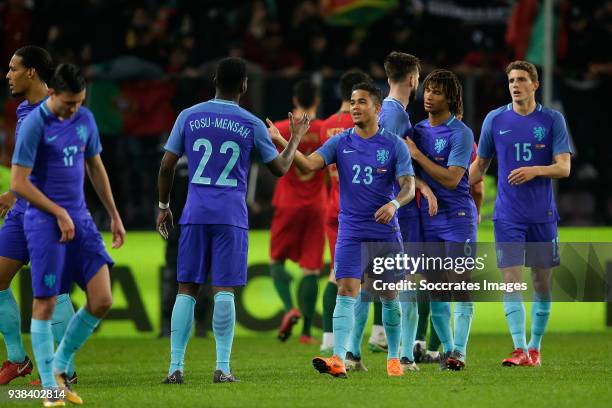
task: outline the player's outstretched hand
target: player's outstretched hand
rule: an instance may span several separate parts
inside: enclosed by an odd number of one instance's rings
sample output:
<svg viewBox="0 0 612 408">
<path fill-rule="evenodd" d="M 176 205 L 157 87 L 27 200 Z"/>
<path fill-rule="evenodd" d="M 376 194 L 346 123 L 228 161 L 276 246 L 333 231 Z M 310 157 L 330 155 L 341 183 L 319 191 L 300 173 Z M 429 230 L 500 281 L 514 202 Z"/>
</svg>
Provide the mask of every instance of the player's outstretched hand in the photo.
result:
<svg viewBox="0 0 612 408">
<path fill-rule="evenodd" d="M 125 240 L 126 231 L 123 225 L 121 218 L 117 215 L 111 219 L 111 230 L 113 238 L 112 244 L 112 248 L 115 249 L 120 248 L 123 244 Z"/>
<path fill-rule="evenodd" d="M 296 120 L 291 112 L 289 112 L 288 115 L 290 123 L 291 135 L 299 137 L 300 139 L 305 135 L 309 128 L 311 120 L 311 118 L 305 113 L 299 118 Z"/>
<path fill-rule="evenodd" d="M 168 208 L 159 212 L 156 223 L 157 229 L 161 236 L 166 240 L 168 239 L 168 230 L 174 227 L 173 222 L 173 216 L 171 210 Z"/>
<path fill-rule="evenodd" d="M 386 224 L 391 221 L 397 209 L 393 203 L 389 202 L 378 209 L 375 214 L 375 219 L 377 223 Z"/>
<path fill-rule="evenodd" d="M 419 189 L 424 198 L 426 198 L 428 202 L 428 212 L 429 216 L 434 216 L 436 215 L 438 211 L 438 207 L 437 198 L 429 186 L 423 186 L 423 187 Z"/>
<path fill-rule="evenodd" d="M 15 203 L 16 199 L 14 195 L 9 192 L 5 192 L 7 193 L 0 194 L 0 217 L 4 217 L 8 213 Z"/>
<path fill-rule="evenodd" d="M 285 140 L 280 133 L 280 132 L 274 124 L 269 118 L 266 118 L 266 122 L 268 125 L 268 131 L 271 138 L 273 142 L 279 144 L 284 147 L 282 143 L 282 141 L 286 141 Z"/>
<path fill-rule="evenodd" d="M 69 242 L 74 238 L 75 234 L 75 226 L 70 216 L 66 210 L 62 208 L 62 211 L 56 216 L 57 220 L 57 223 L 61 233 L 60 242 Z"/>
<path fill-rule="evenodd" d="M 514 185 L 519 185 L 527 182 L 538 176 L 538 172 L 537 168 L 533 167 L 521 167 L 516 169 L 512 170 L 508 177 L 509 184 Z"/>
</svg>

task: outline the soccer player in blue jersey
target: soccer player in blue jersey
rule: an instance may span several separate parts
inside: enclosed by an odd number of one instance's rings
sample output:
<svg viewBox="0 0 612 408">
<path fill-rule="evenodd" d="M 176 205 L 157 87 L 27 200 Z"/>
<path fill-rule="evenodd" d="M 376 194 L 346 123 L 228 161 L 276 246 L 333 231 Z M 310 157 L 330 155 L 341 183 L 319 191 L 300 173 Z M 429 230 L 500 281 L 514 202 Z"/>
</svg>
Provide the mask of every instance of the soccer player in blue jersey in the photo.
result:
<svg viewBox="0 0 612 408">
<path fill-rule="evenodd" d="M 534 287 L 533 300 L 531 312 L 532 319 L 531 338 L 527 344 L 525 329 L 526 314 L 521 294 L 517 292 L 504 294 L 504 310 L 514 345 L 512 356 L 502 361 L 503 366 L 541 366 L 540 350 L 542 338 L 549 318 L 551 306 L 551 272 L 553 267 L 559 265 L 557 223 L 559 218 L 552 190 L 552 179 L 567 178 L 570 173 L 571 150 L 564 118 L 559 112 L 543 106 L 535 101 L 535 93 L 539 85 L 537 71 L 534 65 L 525 61 L 514 61 L 507 66 L 506 71 L 512 102 L 490 112 L 483 123 L 478 149 L 478 156 L 470 170 L 470 182 L 475 183 L 484 175 L 494 155 L 498 157 L 498 190 L 494 211 L 494 231 L 497 248 L 497 263 L 502 272 L 504 282 L 520 282 L 523 264 L 531 268 Z M 528 243 L 544 243 L 530 247 Z"/>
<path fill-rule="evenodd" d="M 438 256 L 447 257 L 470 256 L 462 251 L 465 245 L 473 251 L 472 245 L 476 242 L 477 224 L 477 212 L 475 204 L 470 194 L 468 171 L 473 149 L 473 133 L 464 123 L 456 119 L 455 115 L 461 112 L 462 100 L 462 88 L 455 74 L 447 70 L 434 70 L 426 78 L 423 85 L 424 91 L 424 107 L 429 117 L 415 125 L 413 140 L 407 140 L 413 160 L 420 166 L 419 176 L 431 187 L 437 199 L 437 215 L 425 218 L 429 208 L 427 200 L 422 200 L 420 209 L 423 221 L 423 235 L 425 243 L 439 243 L 440 249 Z M 473 304 L 469 293 L 454 293 L 455 300 L 460 300 L 455 304 L 454 321 L 454 336 L 451 328 L 450 315 L 451 310 L 449 293 L 432 293 L 431 311 L 433 324 L 443 346 L 444 352 L 440 359 L 441 368 L 446 369 L 461 370 L 465 367 L 466 350 L 473 313 Z M 452 271 L 438 271 L 434 279 L 448 279 L 455 282 L 460 275 Z M 465 273 L 461 279 L 469 279 L 469 273 Z M 461 253 L 457 253 L 457 248 L 462 248 Z"/>
<path fill-rule="evenodd" d="M 184 153 L 188 157 L 190 181 L 187 200 L 180 221 L 180 233 L 177 277 L 179 287 L 171 319 L 171 359 L 168 375 L 162 382 L 168 384 L 184 382 L 184 356 L 192 328 L 195 300 L 200 286 L 210 277 L 214 295 L 213 329 L 216 343 L 216 367 L 213 377 L 214 383 L 238 381 L 229 367 L 235 322 L 234 288 L 247 284 L 248 221 L 245 197 L 252 152 L 256 151 L 261 159 L 276 176 L 281 176 L 289 170 L 301 138 L 308 130 L 310 119 L 306 115 L 295 121 L 290 113 L 291 137 L 286 148 L 279 154 L 271 140 L 265 125 L 260 119 L 238 105 L 239 99 L 247 90 L 246 63 L 240 58 L 227 58 L 220 61 L 215 76 L 216 94 L 215 99 L 192 106 L 179 114 L 166 145 L 159 172 L 159 213 L 156 227 L 166 240 L 168 228 L 173 226 L 172 214 L 169 208 L 169 199 L 177 161 Z"/>
<path fill-rule="evenodd" d="M 385 242 L 395 244 L 401 251 L 401 236 L 396 213 L 399 208 L 412 200 L 414 196 L 414 174 L 407 148 L 398 136 L 379 127 L 377 117 L 380 111 L 382 99 L 379 89 L 370 83 L 354 85 L 351 97 L 350 112 L 355 126 L 332 137 L 320 148 L 306 158 L 296 154 L 296 164 L 304 170 L 315 171 L 333 163 L 337 166 L 339 178 L 340 200 L 339 229 L 334 266 L 338 285 L 338 292 L 333 320 L 334 355 L 328 358 L 317 357 L 313 361 L 314 366 L 320 373 L 327 373 L 335 377 L 346 378 L 345 358 L 350 334 L 354 327 L 355 308 L 363 274 L 361 259 L 362 242 Z M 387 372 L 389 376 L 402 376 L 403 372 L 399 359 L 400 325 L 400 309 L 396 291 L 382 291 L 383 323 L 388 341 Z M 395 197 L 394 184 L 397 179 L 402 188 Z"/>
<path fill-rule="evenodd" d="M 21 338 L 21 325 L 18 307 L 10 288 L 11 282 L 23 265 L 29 263 L 29 254 L 23 226 L 23 220 L 27 202 L 10 191 L 0 195 L 0 216 L 6 215 L 6 220 L 0 232 L 0 313 L 3 317 L 0 321 L 0 328 L 7 350 L 7 359 L 0 370 L 0 384 L 7 384 L 16 377 L 28 375 L 32 370 L 32 363 L 26 355 Z M 24 97 L 24 101 L 17 107 L 17 121 L 14 138 L 19 139 L 22 124 L 27 115 L 47 99 L 48 91 L 47 83 L 53 74 L 53 64 L 51 56 L 45 49 L 35 46 L 26 46 L 16 50 L 9 63 L 7 77 L 12 95 L 16 97 Z M 64 292 L 57 297 L 56 304 L 52 317 L 52 329 L 55 342 L 59 345 L 68 323 L 74 314 L 74 310 L 68 294 Z M 76 374 L 71 361 L 67 373 L 70 382 L 76 382 Z M 35 380 L 30 383 L 36 385 L 39 381 Z"/>
<path fill-rule="evenodd" d="M 24 264 L 29 263 L 29 255 L 25 235 L 23 231 L 23 215 L 25 211 L 26 202 L 9 191 L 0 195 L 0 216 L 7 216 L 0 232 L 0 313 L 2 317 L 0 321 L 0 328 L 7 350 L 7 360 L 3 363 L 0 373 L 0 384 L 7 384 L 16 377 L 30 374 L 32 370 L 32 363 L 26 355 L 21 336 L 21 327 L 19 309 L 10 288 L 11 281 Z M 41 48 L 32 46 L 26 46 L 16 51 L 9 63 L 9 69 L 6 76 L 12 96 L 26 98 L 17 108 L 17 122 L 14 136 L 18 138 L 21 125 L 26 116 L 47 97 L 47 83 L 53 73 L 53 65 L 51 57 L 47 51 Z"/>
<path fill-rule="evenodd" d="M 400 52 L 392 52 L 385 58 L 384 65 L 390 89 L 388 96 L 383 100 L 378 118 L 379 126 L 403 139 L 412 135 L 412 126 L 409 115 L 406 109 L 414 92 L 418 86 L 420 67 L 419 59 L 412 55 Z M 413 346 L 418 320 L 416 297 L 416 293 L 408 291 L 399 295 L 402 313 L 401 349 L 400 358 L 401 364 L 404 370 L 415 371 L 419 369 L 414 362 Z M 357 371 L 362 370 L 367 371 L 361 359 L 361 343 L 366 323 L 368 318 L 369 302 L 363 300 L 356 304 L 355 315 L 355 325 L 349 341 L 349 350 L 346 355 L 346 364 L 348 369 Z M 422 242 L 420 215 L 414 199 L 398 210 L 398 220 L 404 243 L 409 242 L 416 244 L 404 249 L 413 254 L 418 242 Z M 416 186 L 435 206 L 435 197 L 427 185 L 417 178 Z"/>
<path fill-rule="evenodd" d="M 24 228 L 31 260 L 32 287 L 34 295 L 31 326 L 31 341 L 43 388 L 47 389 L 59 387 L 65 390 L 67 400 L 80 405 L 83 401 L 71 388 L 66 379 L 67 366 L 77 351 L 91 335 L 112 304 L 109 269 L 113 263 L 105 248 L 103 241 L 86 207 L 83 187 L 85 170 L 110 217 L 114 249 L 123 245 L 125 231 L 115 205 L 107 175 L 100 156 L 101 148 L 98 130 L 92 112 L 81 106 L 85 98 L 85 80 L 80 68 L 70 64 L 63 64 L 58 66 L 49 84 L 50 97 L 30 114 L 23 122 L 12 160 L 11 190 L 29 202 L 24 217 Z M 73 281 L 86 291 L 87 303 L 72 317 L 54 356 L 51 318 L 58 293 L 67 293 Z M 44 400 L 44 406 L 62 406 L 63 400 Z"/>
</svg>

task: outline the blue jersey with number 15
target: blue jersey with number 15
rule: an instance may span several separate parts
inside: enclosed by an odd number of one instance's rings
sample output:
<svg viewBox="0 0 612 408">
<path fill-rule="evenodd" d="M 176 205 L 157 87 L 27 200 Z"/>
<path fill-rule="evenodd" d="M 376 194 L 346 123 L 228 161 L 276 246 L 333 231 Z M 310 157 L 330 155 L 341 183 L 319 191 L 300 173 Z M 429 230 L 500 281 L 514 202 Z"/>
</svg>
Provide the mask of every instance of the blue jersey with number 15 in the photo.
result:
<svg viewBox="0 0 612 408">
<path fill-rule="evenodd" d="M 564 117 L 557 111 L 543 107 L 539 103 L 533 112 L 525 116 L 515 113 L 511 103 L 490 112 L 484 120 L 478 147 L 478 154 L 481 158 L 490 159 L 496 153 L 498 164 L 498 188 L 493 219 L 526 223 L 538 223 L 555 222 L 559 219 L 553 195 L 551 178 L 537 177 L 528 182 L 518 185 L 509 185 L 508 175 L 515 169 L 528 166 L 546 166 L 552 164 L 554 156 L 563 153 L 571 153 Z"/>
<path fill-rule="evenodd" d="M 269 136 L 266 127 L 262 121 L 233 102 L 219 99 L 214 99 L 186 109 L 179 114 L 166 145 L 164 149 L 179 156 L 186 154 L 188 161 L 189 176 L 188 197 L 179 224 L 222 224 L 248 228 L 248 217 L 245 198 L 246 194 L 248 173 L 250 168 L 252 149 L 256 150 L 265 164 L 271 161 L 279 154 Z"/>
</svg>

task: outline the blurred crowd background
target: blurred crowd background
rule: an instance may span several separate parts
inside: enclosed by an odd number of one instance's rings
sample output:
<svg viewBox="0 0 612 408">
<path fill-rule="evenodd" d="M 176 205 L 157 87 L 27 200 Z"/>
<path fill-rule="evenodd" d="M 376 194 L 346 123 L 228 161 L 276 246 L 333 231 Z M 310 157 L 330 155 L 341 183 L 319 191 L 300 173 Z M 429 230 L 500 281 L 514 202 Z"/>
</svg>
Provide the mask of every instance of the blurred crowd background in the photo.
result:
<svg viewBox="0 0 612 408">
<path fill-rule="evenodd" d="M 126 228 L 152 229 L 157 209 L 156 178 L 163 145 L 178 113 L 186 107 L 214 96 L 212 77 L 217 59 L 227 56 L 240 56 L 249 61 L 249 90 L 242 104 L 262 118 L 282 119 L 291 108 L 291 90 L 295 81 L 308 75 L 321 86 L 320 118 L 334 113 L 340 105 L 337 80 L 344 70 L 358 66 L 386 87 L 382 61 L 391 50 L 413 53 L 422 60 L 423 74 L 436 67 L 450 68 L 460 75 L 464 88 L 465 121 L 473 130 L 477 139 L 486 112 L 510 101 L 503 67 L 513 59 L 526 59 L 541 66 L 543 58 L 543 9 L 541 0 L 199 0 L 0 0 L 0 50 L 3 76 L 14 50 L 30 43 L 48 48 L 56 62 L 72 62 L 84 67 L 89 81 L 87 105 L 94 111 L 102 135 L 103 155 Z M 612 0 L 554 0 L 555 64 L 553 91 L 555 108 L 564 112 L 575 149 L 571 178 L 558 183 L 557 197 L 563 225 L 606 225 L 612 221 L 612 166 L 610 142 L 612 119 Z M 257 173 L 256 191 L 250 202 L 252 228 L 269 228 L 274 180 L 263 167 Z M 0 95 L 0 164 L 9 166 L 14 140 L 15 108 L 20 101 L 11 98 L 6 84 Z M 424 118 L 421 94 L 409 106 L 413 124 Z M 105 212 L 89 190 L 92 215 L 104 224 Z"/>
</svg>

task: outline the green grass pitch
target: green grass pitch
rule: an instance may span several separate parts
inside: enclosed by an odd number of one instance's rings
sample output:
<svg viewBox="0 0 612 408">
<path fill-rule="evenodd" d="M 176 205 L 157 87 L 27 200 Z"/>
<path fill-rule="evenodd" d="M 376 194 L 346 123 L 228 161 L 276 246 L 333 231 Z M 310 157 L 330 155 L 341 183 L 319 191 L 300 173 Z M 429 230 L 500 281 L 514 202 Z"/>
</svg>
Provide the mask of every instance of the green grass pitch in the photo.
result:
<svg viewBox="0 0 612 408">
<path fill-rule="evenodd" d="M 467 370 L 460 372 L 439 372 L 436 365 L 421 365 L 422 372 L 405 374 L 403 378 L 387 378 L 385 368 L 385 356 L 364 350 L 363 358 L 370 371 L 366 373 L 356 373 L 343 380 L 320 374 L 312 368 L 311 361 L 319 347 L 299 345 L 295 336 L 284 344 L 271 337 L 240 337 L 235 340 L 231 367 L 243 382 L 231 384 L 212 384 L 215 356 L 213 339 L 191 339 L 187 350 L 185 378 L 186 385 L 160 385 L 166 373 L 169 357 L 169 340 L 96 338 L 89 342 L 75 360 L 80 382 L 74 387 L 89 407 L 153 407 L 170 406 L 193 407 L 356 407 L 533 407 L 607 407 L 612 397 L 612 368 L 607 358 L 612 352 L 612 332 L 591 334 L 552 334 L 544 337 L 542 368 L 505 368 L 500 365 L 501 360 L 512 349 L 509 335 L 477 334 L 470 339 Z M 9 387 L 0 387 L 0 405 L 9 404 L 16 407 L 41 406 L 39 401 L 12 403 L 6 398 Z M 11 384 L 11 388 L 27 388 L 27 379 L 18 379 Z"/>
</svg>

